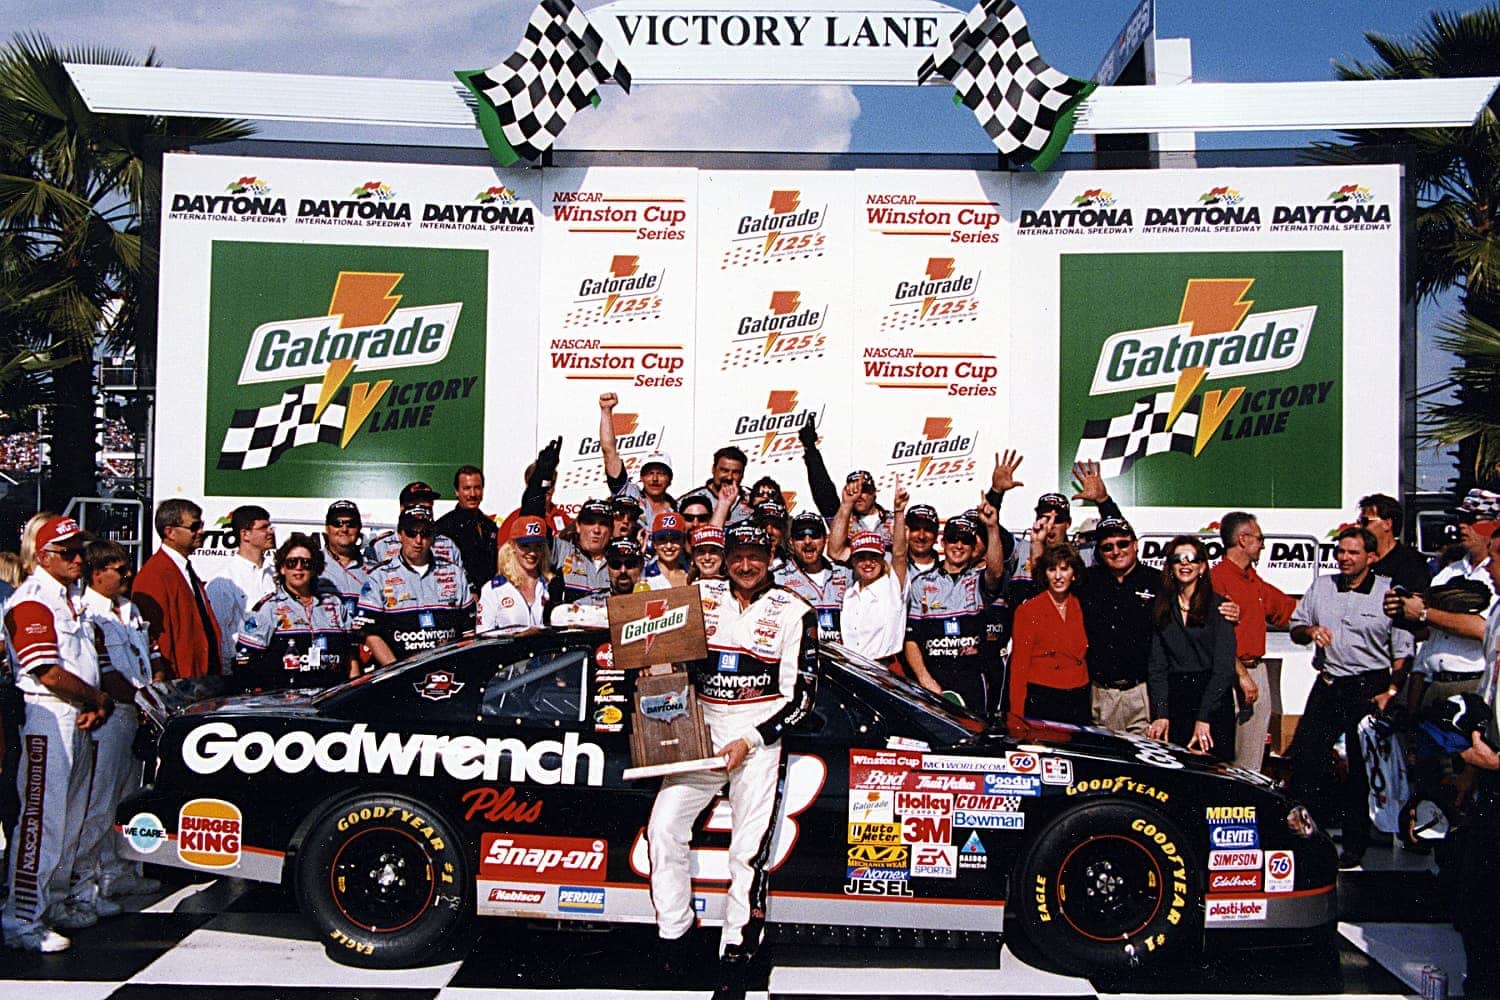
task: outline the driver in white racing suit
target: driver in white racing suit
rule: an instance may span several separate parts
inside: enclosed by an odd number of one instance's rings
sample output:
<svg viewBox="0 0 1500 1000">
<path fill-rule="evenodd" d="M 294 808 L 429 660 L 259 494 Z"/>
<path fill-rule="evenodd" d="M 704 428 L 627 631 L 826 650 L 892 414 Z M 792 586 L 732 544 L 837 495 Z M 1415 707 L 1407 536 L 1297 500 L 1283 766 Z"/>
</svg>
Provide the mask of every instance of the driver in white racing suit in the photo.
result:
<svg viewBox="0 0 1500 1000">
<path fill-rule="evenodd" d="M 799 597 L 773 583 L 769 570 L 772 543 L 764 529 L 743 522 L 725 530 L 727 580 L 698 581 L 709 648 L 707 659 L 688 665 L 716 753 L 725 759 L 733 824 L 728 861 L 730 880 L 720 946 L 721 976 L 727 990 L 742 988 L 746 970 L 760 939 L 764 920 L 766 889 L 764 868 L 770 849 L 784 761 L 780 737 L 808 714 L 813 704 L 818 633 L 818 615 Z M 668 974 L 680 974 L 687 957 L 689 932 L 694 926 L 689 851 L 694 820 L 725 785 L 724 771 L 710 770 L 665 777 L 648 824 L 652 898 L 657 915 L 662 960 Z"/>
</svg>

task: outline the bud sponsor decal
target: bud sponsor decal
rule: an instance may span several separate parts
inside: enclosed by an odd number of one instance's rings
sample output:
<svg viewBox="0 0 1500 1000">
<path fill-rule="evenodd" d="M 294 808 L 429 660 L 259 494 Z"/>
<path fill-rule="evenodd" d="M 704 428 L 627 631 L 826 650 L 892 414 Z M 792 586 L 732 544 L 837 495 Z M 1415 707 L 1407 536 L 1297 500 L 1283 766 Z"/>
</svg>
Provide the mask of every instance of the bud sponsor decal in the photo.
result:
<svg viewBox="0 0 1500 1000">
<path fill-rule="evenodd" d="M 410 478 L 442 481 L 483 446 L 486 331 L 488 251 L 477 250 L 215 241 L 210 252 L 209 357 L 235 360 L 208 368 L 205 491 L 216 495 L 312 497 L 393 495 Z"/>
<path fill-rule="evenodd" d="M 825 253 L 828 239 L 824 229 L 827 213 L 827 203 L 811 204 L 805 199 L 801 188 L 772 189 L 764 206 L 759 211 L 746 211 L 735 220 L 733 235 L 720 257 L 720 269 L 747 267 L 769 263 L 822 257 Z"/>
<path fill-rule="evenodd" d="M 1291 851 L 1275 850 L 1266 853 L 1265 870 L 1265 891 L 1269 893 L 1283 893 L 1293 891 L 1295 882 L 1295 858 Z"/>
<path fill-rule="evenodd" d="M 582 882 L 603 883 L 607 868 L 607 844 L 601 839 L 541 836 L 506 833 L 484 833 L 481 838 L 479 874 L 483 878 L 525 882 L 544 882 L 564 879 Z"/>
<path fill-rule="evenodd" d="M 922 844 L 912 849 L 910 875 L 914 878 L 956 878 L 958 847 L 950 844 Z"/>
<path fill-rule="evenodd" d="M 1267 916 L 1267 901 L 1263 899 L 1206 899 L 1205 924 L 1217 924 L 1265 921 Z"/>
<path fill-rule="evenodd" d="M 1106 480 L 1129 476 L 1137 503 L 1147 506 L 1272 507 L 1294 493 L 1305 507 L 1338 507 L 1342 501 L 1343 252 L 1337 251 L 1061 255 L 1059 464 L 1070 472 L 1075 461 L 1098 461 Z M 1246 480 L 1239 472 L 1252 466 L 1258 474 Z"/>
<path fill-rule="evenodd" d="M 239 863 L 241 856 L 242 814 L 238 807 L 228 802 L 217 799 L 195 799 L 183 804 L 179 813 L 176 843 L 178 857 L 184 863 L 197 868 L 216 869 L 231 867 Z"/>
</svg>

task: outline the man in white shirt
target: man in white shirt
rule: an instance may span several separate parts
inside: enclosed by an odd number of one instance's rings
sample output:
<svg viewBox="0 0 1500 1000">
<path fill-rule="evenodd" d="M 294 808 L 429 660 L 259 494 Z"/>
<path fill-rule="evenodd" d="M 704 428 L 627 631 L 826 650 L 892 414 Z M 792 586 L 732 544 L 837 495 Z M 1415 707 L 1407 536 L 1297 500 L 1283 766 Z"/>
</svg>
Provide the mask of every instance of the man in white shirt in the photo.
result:
<svg viewBox="0 0 1500 1000">
<path fill-rule="evenodd" d="M 206 584 L 208 599 L 220 628 L 220 664 L 233 664 L 235 649 L 234 636 L 240 631 L 250 608 L 275 591 L 274 573 L 266 554 L 276 548 L 275 531 L 266 508 L 255 505 L 242 505 L 230 514 L 231 528 L 239 540 L 237 551 Z"/>
</svg>

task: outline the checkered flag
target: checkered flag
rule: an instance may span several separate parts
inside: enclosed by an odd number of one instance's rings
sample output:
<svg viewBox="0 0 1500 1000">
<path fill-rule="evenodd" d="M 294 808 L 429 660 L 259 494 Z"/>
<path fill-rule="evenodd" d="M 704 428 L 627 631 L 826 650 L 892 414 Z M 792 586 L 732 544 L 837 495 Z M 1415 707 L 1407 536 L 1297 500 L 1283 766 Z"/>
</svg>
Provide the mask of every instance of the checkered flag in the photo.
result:
<svg viewBox="0 0 1500 1000">
<path fill-rule="evenodd" d="M 599 104 L 598 85 L 609 78 L 629 93 L 631 75 L 573 0 L 540 0 L 527 26 L 520 45 L 512 55 L 489 70 L 454 73 L 477 98 L 476 118 L 494 157 L 504 167 L 522 158 L 536 162 L 550 148 L 576 110 Z"/>
<path fill-rule="evenodd" d="M 1028 164 L 1039 171 L 1048 168 L 1062 150 L 1073 129 L 1076 108 L 1097 84 L 1071 77 L 1049 66 L 1040 56 L 1032 42 L 1023 12 L 1012 0 L 981 0 L 921 65 L 916 76 L 919 85 L 935 74 L 948 80 L 956 89 L 955 102 L 969 107 L 1001 153 L 1013 161 Z"/>
<path fill-rule="evenodd" d="M 323 383 L 310 383 L 298 388 L 287 390 L 278 403 L 257 409 L 236 410 L 232 416 L 222 444 L 217 468 L 221 470 L 244 470 L 264 468 L 276 462 L 289 449 L 307 444 L 322 443 L 337 445 L 341 443 L 349 392 L 348 386 L 340 389 L 319 417 L 314 417 Z"/>
<path fill-rule="evenodd" d="M 1166 426 L 1175 393 L 1168 391 L 1140 397 L 1129 413 L 1116 417 L 1086 421 L 1075 460 L 1100 463 L 1102 477 L 1111 478 L 1127 473 L 1137 460 L 1150 455 L 1171 452 L 1194 453 L 1199 414 L 1201 409 L 1201 397 L 1194 395 L 1180 413 L 1169 431 Z"/>
</svg>

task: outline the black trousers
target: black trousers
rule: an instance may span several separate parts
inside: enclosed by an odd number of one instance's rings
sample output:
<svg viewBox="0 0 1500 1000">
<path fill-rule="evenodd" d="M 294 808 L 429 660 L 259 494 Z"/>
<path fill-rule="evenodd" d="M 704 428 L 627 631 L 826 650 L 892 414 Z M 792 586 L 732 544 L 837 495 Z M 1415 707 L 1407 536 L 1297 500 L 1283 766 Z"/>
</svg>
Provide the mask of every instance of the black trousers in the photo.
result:
<svg viewBox="0 0 1500 1000">
<path fill-rule="evenodd" d="M 1090 689 L 1086 684 L 1079 688 L 1062 689 L 1036 684 L 1027 684 L 1024 717 L 1082 726 L 1092 725 L 1092 713 Z"/>
<path fill-rule="evenodd" d="M 1169 742 L 1184 747 L 1192 740 L 1203 698 L 1211 679 L 1211 670 L 1189 672 L 1173 672 L 1168 675 L 1168 702 Z M 1232 761 L 1235 755 L 1235 723 L 1233 697 L 1230 691 L 1226 691 L 1218 704 L 1212 707 L 1205 720 L 1209 725 L 1214 746 L 1208 753 L 1219 760 Z"/>
<path fill-rule="evenodd" d="M 1331 751 L 1340 734 L 1344 735 L 1349 771 L 1342 794 L 1344 847 L 1358 849 L 1367 844 L 1370 828 L 1366 771 L 1357 731 L 1359 721 L 1374 710 L 1369 700 L 1388 688 L 1390 670 L 1379 670 L 1327 681 L 1321 675 L 1313 686 L 1291 747 L 1292 794 L 1306 805 L 1321 824 L 1327 825 L 1334 813 L 1335 795 Z"/>
<path fill-rule="evenodd" d="M 1455 923 L 1463 941 L 1467 965 L 1466 995 L 1476 997 L 1500 997 L 1500 936 L 1496 930 L 1500 923 L 1500 772 L 1480 771 L 1480 780 L 1475 790 L 1468 821 L 1456 834 L 1460 838 Z"/>
</svg>

